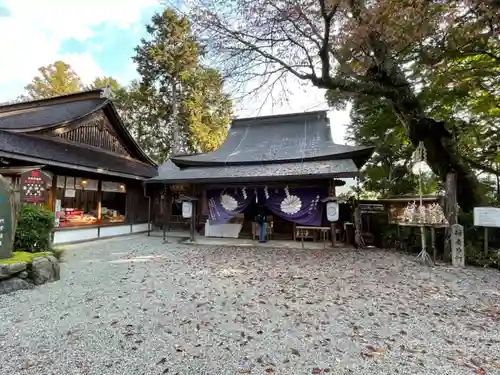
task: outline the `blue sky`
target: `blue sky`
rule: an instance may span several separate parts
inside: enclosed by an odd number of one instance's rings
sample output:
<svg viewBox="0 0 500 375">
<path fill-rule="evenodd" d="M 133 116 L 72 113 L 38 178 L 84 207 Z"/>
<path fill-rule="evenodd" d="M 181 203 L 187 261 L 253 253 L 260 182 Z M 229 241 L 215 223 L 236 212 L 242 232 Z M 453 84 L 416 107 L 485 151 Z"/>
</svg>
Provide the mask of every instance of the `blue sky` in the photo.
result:
<svg viewBox="0 0 500 375">
<path fill-rule="evenodd" d="M 43 0 L 0 0 L 0 48 L 4 53 L 0 62 L 0 102 L 11 100 L 22 94 L 25 85 L 29 83 L 36 74 L 38 68 L 61 60 L 71 65 L 85 83 L 90 83 L 96 76 L 112 76 L 124 84 L 137 76 L 131 57 L 134 53 L 134 48 L 146 34 L 145 26 L 150 20 L 155 11 L 161 11 L 163 7 L 158 0 Z M 293 84 L 289 85 L 292 94 L 286 102 L 278 104 L 264 101 L 265 93 L 252 101 L 248 100 L 236 103 L 235 113 L 240 116 L 249 116 L 286 113 L 314 110 L 327 109 L 322 90 Z M 347 111 L 331 111 L 329 115 L 331 119 L 333 137 L 336 142 L 343 143 L 346 124 L 350 121 Z"/>
<path fill-rule="evenodd" d="M 61 60 L 69 63 L 85 82 L 90 82 L 94 77 L 104 75 L 112 76 L 125 83 L 137 76 L 131 60 L 134 48 L 146 34 L 145 26 L 155 11 L 160 11 L 163 7 L 155 0 L 130 0 L 125 2 L 116 0 L 93 0 L 79 1 L 47 0 L 42 2 L 35 0 L 0 0 L 0 31 L 2 35 L 0 46 L 5 53 L 0 65 L 0 101 L 8 100 L 21 94 L 25 85 L 36 75 L 39 67 Z"/>
</svg>

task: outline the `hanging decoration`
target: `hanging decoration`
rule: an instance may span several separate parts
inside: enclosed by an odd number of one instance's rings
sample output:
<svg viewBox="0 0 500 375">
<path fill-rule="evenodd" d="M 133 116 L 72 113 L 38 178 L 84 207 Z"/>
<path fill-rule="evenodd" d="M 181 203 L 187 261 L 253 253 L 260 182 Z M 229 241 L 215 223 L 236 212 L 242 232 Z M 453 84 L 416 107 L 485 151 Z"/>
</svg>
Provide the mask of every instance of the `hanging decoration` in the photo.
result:
<svg viewBox="0 0 500 375">
<path fill-rule="evenodd" d="M 266 200 L 269 199 L 270 195 L 269 196 L 269 191 L 267 185 L 264 189 L 264 192 Z"/>
<path fill-rule="evenodd" d="M 415 169 L 417 169 L 419 178 L 419 201 L 418 214 L 420 227 L 421 237 L 421 251 L 418 255 L 416 259 L 424 263 L 433 264 L 432 260 L 430 256 L 427 251 L 426 239 L 425 232 L 425 224 L 426 212 L 425 208 L 423 204 L 423 195 L 422 180 L 423 166 L 426 165 L 427 154 L 424 143 L 421 141 L 412 156 L 414 164 Z"/>
<path fill-rule="evenodd" d="M 302 206 L 302 202 L 300 198 L 296 195 L 290 195 L 289 189 L 288 186 L 284 189 L 286 197 L 283 200 L 280 206 L 282 212 L 291 215 L 295 214 L 301 210 Z"/>
<path fill-rule="evenodd" d="M 247 194 L 246 189 L 244 186 L 242 189 L 242 195 L 245 200 L 247 199 Z"/>
<path fill-rule="evenodd" d="M 257 189 L 254 189 L 255 201 L 257 204 L 258 202 L 258 193 Z"/>
</svg>

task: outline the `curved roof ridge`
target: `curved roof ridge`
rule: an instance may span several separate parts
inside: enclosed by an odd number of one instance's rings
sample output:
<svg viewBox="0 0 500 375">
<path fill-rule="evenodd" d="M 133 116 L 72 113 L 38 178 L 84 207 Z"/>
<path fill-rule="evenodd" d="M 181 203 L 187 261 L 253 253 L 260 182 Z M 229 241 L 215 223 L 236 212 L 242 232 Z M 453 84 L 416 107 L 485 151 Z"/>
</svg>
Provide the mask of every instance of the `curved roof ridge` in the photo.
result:
<svg viewBox="0 0 500 375">
<path fill-rule="evenodd" d="M 365 162 L 371 155 L 373 148 L 369 147 L 343 145 L 334 143 L 330 126 L 330 122 L 325 111 L 303 113 L 233 120 L 226 139 L 216 151 L 194 155 L 173 155 L 172 160 L 175 164 L 185 166 L 236 165 L 267 164 L 297 161 L 333 160 L 343 158 L 352 158 Z"/>
<path fill-rule="evenodd" d="M 82 99 L 86 97 L 91 98 L 100 98 L 102 92 L 102 88 L 97 89 L 85 90 L 73 93 L 54 96 L 47 98 L 38 99 L 34 100 L 27 100 L 18 102 L 3 104 L 0 105 L 0 113 L 13 111 L 17 108 L 24 109 L 47 105 L 51 102 L 59 102 L 62 100 L 72 99 L 77 100 L 81 97 Z"/>
<path fill-rule="evenodd" d="M 64 102 L 47 103 L 47 105 L 30 107 L 15 109 L 9 112 L 0 112 L 0 130 L 15 132 L 33 132 L 58 126 L 81 119 L 103 108 L 106 104 L 106 99 L 96 98 L 90 98 L 81 100 Z"/>
</svg>

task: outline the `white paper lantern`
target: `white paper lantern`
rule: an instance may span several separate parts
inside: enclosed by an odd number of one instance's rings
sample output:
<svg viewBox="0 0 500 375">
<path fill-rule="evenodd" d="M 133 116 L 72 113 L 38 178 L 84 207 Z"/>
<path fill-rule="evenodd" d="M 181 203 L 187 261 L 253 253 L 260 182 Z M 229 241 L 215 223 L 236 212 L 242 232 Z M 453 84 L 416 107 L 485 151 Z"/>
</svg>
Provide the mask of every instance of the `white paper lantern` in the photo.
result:
<svg viewBox="0 0 500 375">
<path fill-rule="evenodd" d="M 192 202 L 188 201 L 184 201 L 182 204 L 182 214 L 183 218 L 191 218 L 192 216 Z"/>
<path fill-rule="evenodd" d="M 339 217 L 339 206 L 338 202 L 334 201 L 331 201 L 326 204 L 326 213 L 328 221 L 333 222 L 334 222 L 338 221 Z"/>
</svg>

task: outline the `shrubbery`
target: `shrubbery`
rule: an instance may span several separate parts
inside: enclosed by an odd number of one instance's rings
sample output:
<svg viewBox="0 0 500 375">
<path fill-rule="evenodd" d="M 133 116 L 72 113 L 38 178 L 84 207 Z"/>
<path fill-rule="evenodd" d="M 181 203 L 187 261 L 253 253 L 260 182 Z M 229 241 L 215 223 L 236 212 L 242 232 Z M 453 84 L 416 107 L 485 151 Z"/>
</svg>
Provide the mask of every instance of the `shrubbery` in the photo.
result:
<svg viewBox="0 0 500 375">
<path fill-rule="evenodd" d="M 55 220 L 54 213 L 43 206 L 28 204 L 21 206 L 17 216 L 17 224 L 15 236 L 14 247 L 15 251 L 37 252 L 50 250 L 51 244 L 51 235 L 55 225 Z"/>
</svg>

